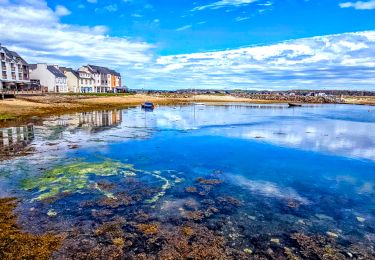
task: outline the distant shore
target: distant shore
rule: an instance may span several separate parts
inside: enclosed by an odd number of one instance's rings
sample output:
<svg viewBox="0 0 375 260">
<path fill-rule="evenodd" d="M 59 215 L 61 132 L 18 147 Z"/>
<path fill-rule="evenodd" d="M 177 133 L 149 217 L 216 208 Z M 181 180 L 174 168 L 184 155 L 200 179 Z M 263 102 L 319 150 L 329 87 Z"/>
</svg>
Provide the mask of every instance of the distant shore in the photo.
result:
<svg viewBox="0 0 375 260">
<path fill-rule="evenodd" d="M 295 102 L 292 100 L 284 100 L 266 97 L 264 99 L 259 97 L 253 98 L 238 97 L 230 95 L 185 95 L 181 94 L 167 95 L 145 94 L 123 95 L 59 95 L 49 94 L 47 95 L 25 96 L 18 96 L 14 99 L 0 100 L 0 121 L 1 125 L 7 125 L 7 122 L 26 119 L 35 116 L 39 117 L 43 116 L 64 114 L 72 112 L 88 111 L 93 110 L 122 108 L 132 106 L 137 106 L 146 101 L 153 102 L 158 105 L 167 105 L 186 104 L 194 102 L 221 103 L 254 103 L 261 104 L 282 103 Z M 352 96 L 348 97 L 342 97 L 342 103 L 351 104 L 360 104 L 375 105 L 375 97 L 361 97 Z M 308 103 L 322 103 L 313 101 Z"/>
</svg>

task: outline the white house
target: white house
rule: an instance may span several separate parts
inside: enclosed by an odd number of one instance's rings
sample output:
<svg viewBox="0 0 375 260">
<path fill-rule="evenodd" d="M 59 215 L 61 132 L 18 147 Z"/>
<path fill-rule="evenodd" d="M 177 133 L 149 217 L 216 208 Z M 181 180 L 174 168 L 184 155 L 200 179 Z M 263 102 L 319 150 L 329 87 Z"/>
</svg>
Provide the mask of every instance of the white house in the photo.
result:
<svg viewBox="0 0 375 260">
<path fill-rule="evenodd" d="M 0 44 L 0 61 L 1 65 L 0 82 L 0 90 L 5 89 L 9 89 L 16 90 L 22 88 L 22 86 L 26 85 L 30 83 L 29 74 L 29 66 L 25 60 L 15 52 L 9 50 L 5 47 Z"/>
<path fill-rule="evenodd" d="M 115 92 L 118 87 L 121 87 L 121 75 L 115 71 L 104 67 L 93 65 L 84 65 L 86 66 L 82 66 L 79 70 L 80 74 L 82 72 L 89 74 L 90 74 L 90 76 L 94 81 L 93 92 L 101 93 L 104 92 Z"/>
<path fill-rule="evenodd" d="M 97 92 L 96 86 L 95 84 L 95 80 L 92 75 L 92 74 L 85 71 L 78 71 L 79 79 L 80 92 L 83 93 L 88 93 Z"/>
<path fill-rule="evenodd" d="M 48 92 L 64 93 L 68 92 L 67 78 L 64 74 L 64 73 L 60 71 L 58 66 L 56 65 L 38 64 L 33 64 L 31 65 L 30 66 L 30 79 L 33 80 L 39 80 L 42 87 L 48 90 Z"/>
</svg>

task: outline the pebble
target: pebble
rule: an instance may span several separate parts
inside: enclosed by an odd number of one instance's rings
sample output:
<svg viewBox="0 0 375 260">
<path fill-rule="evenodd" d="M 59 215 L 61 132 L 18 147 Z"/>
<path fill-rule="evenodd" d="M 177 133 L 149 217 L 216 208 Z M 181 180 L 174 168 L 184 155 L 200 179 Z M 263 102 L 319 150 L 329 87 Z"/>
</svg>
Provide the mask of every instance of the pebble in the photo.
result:
<svg viewBox="0 0 375 260">
<path fill-rule="evenodd" d="M 356 217 L 357 221 L 362 223 L 365 222 L 365 218 L 361 217 Z"/>
<path fill-rule="evenodd" d="M 280 244 L 280 240 L 276 238 L 272 238 L 270 241 L 273 243 L 280 245 L 278 244 Z"/>
<path fill-rule="evenodd" d="M 245 248 L 243 251 L 248 254 L 252 254 L 254 252 L 249 248 Z"/>
<path fill-rule="evenodd" d="M 340 236 L 338 234 L 331 232 L 327 231 L 329 232 L 326 232 L 327 235 L 334 238 L 338 238 Z"/>
<path fill-rule="evenodd" d="M 53 217 L 57 216 L 57 212 L 52 209 L 48 210 L 47 214 L 49 217 Z"/>
<path fill-rule="evenodd" d="M 322 220 L 328 220 L 332 221 L 335 220 L 331 217 L 323 214 L 318 214 L 314 215 L 319 219 Z"/>
</svg>

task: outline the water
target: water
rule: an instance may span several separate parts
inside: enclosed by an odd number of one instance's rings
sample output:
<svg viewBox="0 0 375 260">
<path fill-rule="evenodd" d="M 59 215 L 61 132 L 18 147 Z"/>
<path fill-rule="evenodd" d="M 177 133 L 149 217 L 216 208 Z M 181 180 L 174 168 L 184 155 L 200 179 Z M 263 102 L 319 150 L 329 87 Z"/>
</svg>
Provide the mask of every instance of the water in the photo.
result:
<svg viewBox="0 0 375 260">
<path fill-rule="evenodd" d="M 16 197 L 21 200 L 16 210 L 22 229 L 37 234 L 48 232 L 65 235 L 64 244 L 53 258 L 69 258 L 111 256 L 115 258 L 198 258 L 256 258 L 275 259 L 296 257 L 318 259 L 328 257 L 339 259 L 355 257 L 365 259 L 374 259 L 375 227 L 375 113 L 372 107 L 343 105 L 312 105 L 299 108 L 288 108 L 284 105 L 264 105 L 229 104 L 218 106 L 162 106 L 149 113 L 139 108 L 109 111 L 99 111 L 52 117 L 38 124 L 2 130 L 0 152 L 4 158 L 0 167 L 0 197 Z"/>
</svg>

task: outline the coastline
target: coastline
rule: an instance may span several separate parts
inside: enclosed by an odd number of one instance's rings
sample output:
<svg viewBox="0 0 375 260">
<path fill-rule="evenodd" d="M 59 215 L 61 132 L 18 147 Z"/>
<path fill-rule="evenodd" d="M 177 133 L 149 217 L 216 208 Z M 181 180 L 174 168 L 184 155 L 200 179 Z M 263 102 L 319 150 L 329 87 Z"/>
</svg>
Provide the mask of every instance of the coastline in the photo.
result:
<svg viewBox="0 0 375 260">
<path fill-rule="evenodd" d="M 230 95 L 167 95 L 145 94 L 123 95 L 57 95 L 50 94 L 41 96 L 20 96 L 12 99 L 0 100 L 0 126 L 6 126 L 17 121 L 24 121 L 33 117 L 40 117 L 77 112 L 91 111 L 92 110 L 124 108 L 139 105 L 146 101 L 154 102 L 157 105 L 165 105 L 188 104 L 193 102 L 219 103 L 243 103 L 266 104 L 285 103 L 294 102 L 290 100 L 270 99 L 262 99 L 243 97 L 238 97 Z M 366 97 L 348 96 L 343 98 L 342 104 L 375 105 L 375 97 Z M 311 103 L 320 103 L 318 102 L 308 102 Z"/>
</svg>

